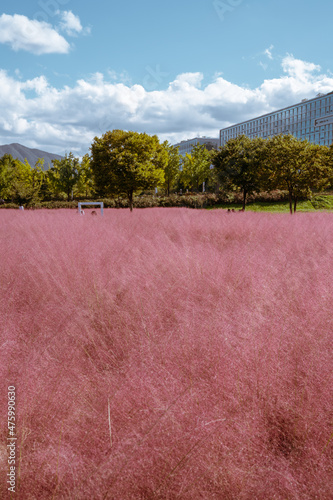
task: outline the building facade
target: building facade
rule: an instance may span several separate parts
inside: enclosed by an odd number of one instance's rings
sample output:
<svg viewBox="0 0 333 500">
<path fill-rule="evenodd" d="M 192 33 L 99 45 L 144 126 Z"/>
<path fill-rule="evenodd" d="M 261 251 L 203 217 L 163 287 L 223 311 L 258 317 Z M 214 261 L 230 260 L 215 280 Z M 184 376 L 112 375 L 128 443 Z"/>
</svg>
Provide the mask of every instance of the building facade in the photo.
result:
<svg viewBox="0 0 333 500">
<path fill-rule="evenodd" d="M 205 145 L 208 149 L 218 149 L 219 145 L 219 139 L 215 138 L 203 137 L 198 137 L 192 139 L 181 141 L 181 142 L 174 145 L 174 147 L 178 147 L 179 151 L 179 154 L 184 156 L 188 153 L 189 154 L 191 154 L 192 150 L 193 147 L 199 144 L 201 145 Z"/>
<path fill-rule="evenodd" d="M 333 143 L 333 92 L 326 94 L 319 94 L 314 98 L 309 100 L 305 99 L 298 104 L 281 109 L 277 111 L 254 118 L 220 130 L 220 146 L 224 146 L 229 139 L 234 138 L 240 135 L 245 135 L 250 138 L 259 137 L 266 138 L 281 134 L 291 134 L 300 139 L 306 139 L 313 143 L 328 146 Z"/>
</svg>

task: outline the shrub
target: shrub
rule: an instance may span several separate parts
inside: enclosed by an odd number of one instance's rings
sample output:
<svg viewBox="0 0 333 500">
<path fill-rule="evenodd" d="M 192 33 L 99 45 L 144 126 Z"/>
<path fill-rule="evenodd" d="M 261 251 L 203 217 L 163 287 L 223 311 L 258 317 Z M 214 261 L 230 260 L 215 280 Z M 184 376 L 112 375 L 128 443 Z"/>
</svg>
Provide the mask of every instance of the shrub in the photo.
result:
<svg viewBox="0 0 333 500">
<path fill-rule="evenodd" d="M 231 193 L 221 192 L 217 194 L 213 193 L 193 193 L 189 192 L 182 195 L 175 194 L 168 196 L 142 194 L 134 197 L 134 208 L 172 207 L 203 208 L 223 203 L 242 203 L 242 194 L 235 192 Z M 78 201 L 94 201 L 92 200 L 74 200 L 69 202 L 61 200 L 50 200 L 52 201 L 35 202 L 30 204 L 28 208 L 46 208 L 50 209 L 67 208 L 77 209 Z M 269 202 L 288 201 L 288 193 L 283 191 L 274 191 L 269 193 L 261 193 L 248 196 L 248 203 L 259 201 Z M 129 208 L 128 198 L 117 198 L 108 198 L 93 200 L 96 201 L 103 201 L 105 208 Z M 18 204 L 7 204 L 0 205 L 0 208 L 17 208 Z"/>
<path fill-rule="evenodd" d="M 15 203 L 5 202 L 6 203 L 2 203 L 0 206 L 1 209 L 10 209 L 17 208 L 20 206 Z"/>
<path fill-rule="evenodd" d="M 315 195 L 311 200 L 311 202 L 315 209 L 323 209 L 332 210 L 333 208 L 333 196 L 327 195 Z"/>
</svg>

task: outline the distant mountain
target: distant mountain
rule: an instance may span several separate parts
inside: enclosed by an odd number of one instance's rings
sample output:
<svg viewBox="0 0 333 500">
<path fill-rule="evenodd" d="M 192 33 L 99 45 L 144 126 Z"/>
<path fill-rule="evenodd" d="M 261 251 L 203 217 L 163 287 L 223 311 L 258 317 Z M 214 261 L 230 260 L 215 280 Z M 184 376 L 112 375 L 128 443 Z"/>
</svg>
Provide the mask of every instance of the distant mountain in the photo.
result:
<svg viewBox="0 0 333 500">
<path fill-rule="evenodd" d="M 47 169 L 51 167 L 52 165 L 51 161 L 54 159 L 61 160 L 63 157 L 59 155 L 50 153 L 37 149 L 32 149 L 24 146 L 17 143 L 12 144 L 0 146 L 0 158 L 6 154 L 10 154 L 14 159 L 18 159 L 24 163 L 25 157 L 32 168 L 38 159 L 39 158 L 44 158 L 44 167 Z"/>
</svg>

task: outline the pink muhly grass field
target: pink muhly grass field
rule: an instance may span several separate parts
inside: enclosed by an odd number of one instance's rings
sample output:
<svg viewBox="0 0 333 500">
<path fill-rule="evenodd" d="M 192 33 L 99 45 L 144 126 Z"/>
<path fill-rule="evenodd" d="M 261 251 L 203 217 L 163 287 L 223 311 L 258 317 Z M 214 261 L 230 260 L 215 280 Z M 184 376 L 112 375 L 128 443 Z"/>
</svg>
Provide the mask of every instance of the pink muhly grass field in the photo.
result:
<svg viewBox="0 0 333 500">
<path fill-rule="evenodd" d="M 90 499 L 140 500 L 328 499 L 333 497 L 333 399 L 332 395 L 333 267 L 333 217 L 329 214 L 278 215 L 180 209 L 150 209 L 142 210 L 106 210 L 103 217 L 80 216 L 74 211 L 0 211 L 0 255 L 1 401 L 0 498 L 7 498 L 6 472 L 7 464 L 7 386 L 15 385 L 17 398 L 17 494 L 18 499 Z"/>
</svg>

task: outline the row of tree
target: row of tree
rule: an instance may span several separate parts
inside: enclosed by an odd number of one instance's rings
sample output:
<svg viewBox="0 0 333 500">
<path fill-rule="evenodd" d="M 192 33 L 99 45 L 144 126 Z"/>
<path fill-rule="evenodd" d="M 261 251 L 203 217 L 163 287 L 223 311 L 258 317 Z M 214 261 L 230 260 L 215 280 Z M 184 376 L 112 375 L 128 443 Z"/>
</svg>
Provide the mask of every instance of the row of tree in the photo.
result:
<svg viewBox="0 0 333 500">
<path fill-rule="evenodd" d="M 258 138 L 251 139 L 244 135 L 228 141 L 226 145 L 217 151 L 209 151 L 202 145 L 195 146 L 191 153 L 180 159 L 178 151 L 166 143 L 160 145 L 158 138 L 132 132 L 115 131 L 104 134 L 101 138 L 95 138 L 91 148 L 92 156 L 91 166 L 98 193 L 106 194 L 126 193 L 132 207 L 133 193 L 138 190 L 151 188 L 161 184 L 168 194 L 176 184 L 180 187 L 199 191 L 202 184 L 211 189 L 241 190 L 243 194 L 243 209 L 245 209 L 247 196 L 256 192 L 278 190 L 287 191 L 289 195 L 290 213 L 295 212 L 299 198 L 311 196 L 312 190 L 319 191 L 332 186 L 333 174 L 333 145 L 329 148 L 298 139 L 291 135 L 278 135 L 268 139 Z"/>
<path fill-rule="evenodd" d="M 88 154 L 83 157 L 81 161 L 71 153 L 60 160 L 53 160 L 53 166 L 49 169 L 45 168 L 43 159 L 39 159 L 32 168 L 26 160 L 22 162 L 7 154 L 0 158 L 0 198 L 4 201 L 9 201 L 21 204 L 33 204 L 39 201 L 55 199 L 62 199 L 66 197 L 68 201 L 72 196 L 83 197 L 89 197 L 94 195 L 94 183 L 90 166 L 90 158 Z"/>
<path fill-rule="evenodd" d="M 230 141 L 217 151 L 207 149 L 202 145 L 195 146 L 190 154 L 180 157 L 178 149 L 166 142 L 160 144 L 158 137 L 142 133 L 114 130 L 105 133 L 102 137 L 95 137 L 91 147 L 91 155 L 86 154 L 81 160 L 71 153 L 60 160 L 54 160 L 51 169 L 44 169 L 43 160 L 39 160 L 34 167 L 6 155 L 0 159 L 0 198 L 22 204 L 31 204 L 37 201 L 66 198 L 86 199 L 100 197 L 127 196 L 132 211 L 134 194 L 157 188 L 168 195 L 176 189 L 196 191 L 206 190 L 242 191 L 244 210 L 248 194 L 279 189 L 289 191 L 290 212 L 296 211 L 297 201 L 300 197 L 310 196 L 312 190 L 322 190 L 332 185 L 333 147 L 314 145 L 305 140 L 300 140 L 291 135 L 280 135 L 265 140 L 261 138 L 250 139 L 244 135 Z"/>
<path fill-rule="evenodd" d="M 207 177 L 205 173 L 211 164 L 211 159 L 207 150 L 202 147 L 182 160 L 177 149 L 166 142 L 161 144 L 156 136 L 118 130 L 106 133 L 100 138 L 95 138 L 91 148 L 91 156 L 85 155 L 81 160 L 70 153 L 61 160 L 53 160 L 51 168 L 46 169 L 41 158 L 32 168 L 27 161 L 23 163 L 9 155 L 3 156 L 0 160 L 0 199 L 21 204 L 32 204 L 36 202 L 57 199 L 88 199 L 96 197 L 110 197 L 127 195 L 132 210 L 133 204 L 133 196 L 138 193 L 157 188 L 169 196 L 174 189 L 198 188 Z"/>
<path fill-rule="evenodd" d="M 230 141 L 214 155 L 213 162 L 221 182 L 225 189 L 236 187 L 243 192 L 243 208 L 245 209 L 247 195 L 257 192 L 277 189 L 287 191 L 289 196 L 290 213 L 296 212 L 297 202 L 300 198 L 311 196 L 313 190 L 320 191 L 332 186 L 333 176 L 333 144 L 330 148 L 310 143 L 306 140 L 300 140 L 291 135 L 278 135 L 268 139 L 258 138 L 250 139 L 244 135 Z"/>
</svg>

